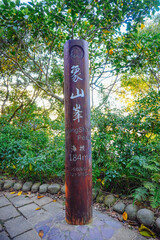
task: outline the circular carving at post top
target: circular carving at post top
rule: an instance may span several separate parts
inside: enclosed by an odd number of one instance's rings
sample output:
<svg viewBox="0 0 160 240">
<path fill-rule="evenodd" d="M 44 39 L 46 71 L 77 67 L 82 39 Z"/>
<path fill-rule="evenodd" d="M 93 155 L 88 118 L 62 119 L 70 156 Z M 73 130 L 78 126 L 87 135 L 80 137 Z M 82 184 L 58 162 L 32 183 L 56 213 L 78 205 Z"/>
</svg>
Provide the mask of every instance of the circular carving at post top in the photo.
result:
<svg viewBox="0 0 160 240">
<path fill-rule="evenodd" d="M 77 58 L 80 58 L 81 60 L 84 56 L 84 51 L 82 47 L 75 45 L 76 46 L 72 46 L 70 50 L 70 54 L 71 58 L 75 58 L 73 59 Z"/>
</svg>

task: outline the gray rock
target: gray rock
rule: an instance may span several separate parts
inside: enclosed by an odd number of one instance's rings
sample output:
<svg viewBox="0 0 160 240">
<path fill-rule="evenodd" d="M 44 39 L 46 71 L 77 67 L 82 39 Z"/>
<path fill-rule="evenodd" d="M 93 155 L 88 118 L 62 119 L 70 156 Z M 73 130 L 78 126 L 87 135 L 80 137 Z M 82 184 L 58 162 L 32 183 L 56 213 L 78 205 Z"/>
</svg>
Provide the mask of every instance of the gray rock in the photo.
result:
<svg viewBox="0 0 160 240">
<path fill-rule="evenodd" d="M 104 199 L 104 197 L 101 192 L 100 192 L 97 197 L 96 200 L 96 202 L 101 203 L 103 203 Z"/>
<path fill-rule="evenodd" d="M 40 182 L 36 182 L 38 183 L 34 183 L 31 189 L 31 191 L 35 193 L 36 191 L 37 193 L 41 184 Z"/>
<path fill-rule="evenodd" d="M 133 220 L 137 219 L 136 218 L 136 216 L 138 209 L 138 207 L 136 205 L 130 204 L 125 208 L 125 212 L 127 213 L 128 217 L 128 219 Z"/>
<path fill-rule="evenodd" d="M 145 209 L 140 209 L 137 213 L 137 218 L 140 223 L 148 227 L 151 227 L 154 223 L 154 213 L 150 210 L 143 208 Z"/>
<path fill-rule="evenodd" d="M 4 180 L 0 180 L 0 190 L 2 190 L 3 186 L 5 181 Z"/>
<path fill-rule="evenodd" d="M 48 184 L 43 184 L 41 185 L 40 185 L 39 189 L 39 193 L 46 193 L 48 189 Z"/>
<path fill-rule="evenodd" d="M 22 189 L 24 191 L 30 191 L 33 184 L 32 182 L 25 182 Z"/>
<path fill-rule="evenodd" d="M 94 188 L 92 190 L 92 199 L 95 200 L 98 194 L 98 189 Z"/>
<path fill-rule="evenodd" d="M 17 191 L 21 189 L 22 189 L 22 183 L 18 182 L 13 185 L 13 189 Z"/>
<path fill-rule="evenodd" d="M 104 200 L 104 204 L 108 207 L 112 206 L 115 202 L 116 201 L 116 197 L 115 199 L 114 195 L 110 194 L 106 196 Z"/>
<path fill-rule="evenodd" d="M 160 216 L 158 219 L 157 217 L 155 224 L 157 232 L 159 232 L 160 234 Z"/>
<path fill-rule="evenodd" d="M 125 204 L 124 203 L 120 201 L 121 202 L 116 203 L 113 207 L 113 210 L 121 214 L 123 213 L 125 208 Z"/>
<path fill-rule="evenodd" d="M 59 192 L 61 188 L 62 187 L 58 184 L 52 184 L 48 186 L 48 192 L 52 194 L 55 194 Z"/>
<path fill-rule="evenodd" d="M 61 191 L 64 195 L 65 193 L 65 185 L 63 185 L 61 189 Z"/>
<path fill-rule="evenodd" d="M 5 180 L 4 184 L 3 189 L 8 189 L 12 187 L 15 181 L 13 180 Z"/>
</svg>

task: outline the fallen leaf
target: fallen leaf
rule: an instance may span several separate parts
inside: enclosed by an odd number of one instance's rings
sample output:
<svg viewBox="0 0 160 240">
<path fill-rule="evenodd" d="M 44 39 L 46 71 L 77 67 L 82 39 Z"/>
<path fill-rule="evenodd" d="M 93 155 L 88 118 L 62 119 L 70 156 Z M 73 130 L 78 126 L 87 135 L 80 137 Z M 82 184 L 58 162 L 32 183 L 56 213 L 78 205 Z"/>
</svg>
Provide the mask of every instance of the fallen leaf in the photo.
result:
<svg viewBox="0 0 160 240">
<path fill-rule="evenodd" d="M 37 199 L 40 199 L 44 197 L 43 195 L 39 195 L 38 194 Z"/>
<path fill-rule="evenodd" d="M 137 226 L 137 222 L 129 220 L 128 219 L 128 224 L 132 226 Z"/>
<path fill-rule="evenodd" d="M 15 194 L 15 192 L 10 192 L 10 194 Z"/>
<path fill-rule="evenodd" d="M 148 228 L 142 224 L 141 225 L 139 229 L 139 231 L 142 236 L 151 237 L 155 238 L 156 236 L 154 232 L 153 232 Z"/>
<path fill-rule="evenodd" d="M 39 207 L 34 210 L 40 210 L 42 208 Z"/>
<path fill-rule="evenodd" d="M 122 216 L 124 221 L 126 221 L 128 217 L 127 213 L 125 211 Z"/>
<path fill-rule="evenodd" d="M 53 202 L 56 202 L 58 200 L 53 200 Z"/>
<path fill-rule="evenodd" d="M 18 192 L 17 196 L 18 195 L 19 197 L 22 193 L 22 192 L 23 191 Z"/>
<path fill-rule="evenodd" d="M 41 239 L 44 235 L 44 234 L 43 230 L 40 230 L 38 234 Z"/>
</svg>

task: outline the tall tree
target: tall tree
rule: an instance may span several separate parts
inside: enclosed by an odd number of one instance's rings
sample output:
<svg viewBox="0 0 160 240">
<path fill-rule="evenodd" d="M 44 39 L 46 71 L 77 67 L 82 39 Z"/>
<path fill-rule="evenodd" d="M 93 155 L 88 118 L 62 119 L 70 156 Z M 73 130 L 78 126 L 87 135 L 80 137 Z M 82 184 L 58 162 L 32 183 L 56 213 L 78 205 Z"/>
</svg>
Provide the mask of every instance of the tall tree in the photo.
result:
<svg viewBox="0 0 160 240">
<path fill-rule="evenodd" d="M 117 37 L 115 40 L 115 50 L 113 54 L 112 59 L 113 64 L 121 74 L 120 96 L 128 101 L 126 102 L 135 103 L 131 100 L 139 98 L 141 94 L 146 95 L 151 91 L 156 91 L 157 93 L 160 89 L 160 15 L 158 14 L 150 20 L 145 20 L 144 24 L 140 24 L 135 32 L 130 34 L 126 33 L 125 34 L 126 37 Z"/>
<path fill-rule="evenodd" d="M 159 0 L 152 2 L 145 0 L 129 0 L 125 1 L 121 0 L 112 0 L 103 1 L 99 0 L 89 1 L 85 0 L 81 1 L 75 0 L 68 1 L 60 0 L 51 0 L 39 1 L 33 0 L 28 3 L 22 3 L 19 1 L 4 0 L 0 2 L 1 21 L 0 45 L 1 61 L 1 71 L 7 71 L 11 74 L 19 73 L 27 83 L 31 83 L 62 103 L 63 101 L 63 47 L 66 40 L 71 39 L 79 39 L 83 38 L 89 42 L 90 60 L 90 67 L 91 83 L 92 87 L 98 86 L 100 77 L 104 74 L 107 64 L 111 63 L 110 59 L 114 51 L 112 47 L 115 36 L 121 32 L 121 26 L 125 24 L 127 27 L 127 32 L 134 32 L 138 23 L 143 22 L 144 17 L 150 16 L 151 12 L 155 12 L 158 8 Z"/>
</svg>

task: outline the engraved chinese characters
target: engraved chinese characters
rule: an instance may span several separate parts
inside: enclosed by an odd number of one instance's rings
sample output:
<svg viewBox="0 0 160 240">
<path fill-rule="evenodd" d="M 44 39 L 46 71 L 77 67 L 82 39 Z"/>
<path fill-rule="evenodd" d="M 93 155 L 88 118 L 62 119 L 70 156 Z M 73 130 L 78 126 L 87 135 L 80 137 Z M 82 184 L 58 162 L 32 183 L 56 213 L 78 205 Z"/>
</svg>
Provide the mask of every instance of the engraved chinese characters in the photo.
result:
<svg viewBox="0 0 160 240">
<path fill-rule="evenodd" d="M 65 86 L 64 90 L 65 94 L 65 121 L 66 143 L 65 175 L 66 193 L 66 221 L 71 224 L 86 224 L 90 222 L 92 218 L 92 178 L 91 155 L 90 111 L 89 82 L 88 55 L 88 45 L 86 41 L 82 40 L 70 40 L 66 42 L 64 49 L 64 64 Z"/>
</svg>

